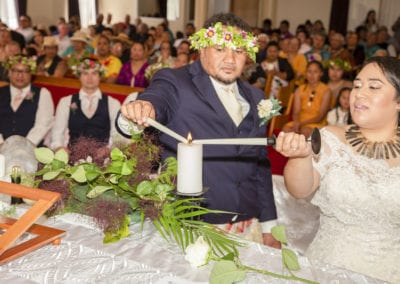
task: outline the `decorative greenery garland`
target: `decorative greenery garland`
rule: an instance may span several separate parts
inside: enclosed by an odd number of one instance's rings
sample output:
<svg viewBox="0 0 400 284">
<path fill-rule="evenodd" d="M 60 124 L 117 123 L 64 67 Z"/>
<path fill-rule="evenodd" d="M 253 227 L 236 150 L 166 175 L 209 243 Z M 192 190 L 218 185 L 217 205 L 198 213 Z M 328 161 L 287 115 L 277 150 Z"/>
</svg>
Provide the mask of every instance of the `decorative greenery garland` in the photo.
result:
<svg viewBox="0 0 400 284">
<path fill-rule="evenodd" d="M 242 30 L 238 31 L 238 29 L 232 26 L 223 26 L 221 22 L 217 22 L 213 27 L 203 28 L 191 36 L 189 39 L 191 43 L 191 48 L 197 50 L 207 47 L 214 46 L 218 46 L 222 48 L 226 47 L 235 50 L 243 48 L 247 53 L 250 58 L 255 62 L 256 53 L 258 52 L 257 39 L 250 33 Z"/>
<path fill-rule="evenodd" d="M 27 65 L 29 68 L 31 73 L 35 73 L 36 69 L 36 60 L 32 58 L 30 58 L 24 55 L 16 55 L 12 56 L 8 56 L 4 65 L 7 70 L 11 69 L 13 65 L 20 64 Z"/>
</svg>

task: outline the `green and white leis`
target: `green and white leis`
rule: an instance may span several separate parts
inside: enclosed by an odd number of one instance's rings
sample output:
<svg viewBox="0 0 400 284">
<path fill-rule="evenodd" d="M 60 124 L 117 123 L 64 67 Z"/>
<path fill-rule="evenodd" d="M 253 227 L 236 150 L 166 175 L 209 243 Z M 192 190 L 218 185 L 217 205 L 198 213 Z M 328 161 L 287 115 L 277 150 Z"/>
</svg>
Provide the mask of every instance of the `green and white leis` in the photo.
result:
<svg viewBox="0 0 400 284">
<path fill-rule="evenodd" d="M 16 55 L 12 56 L 8 56 L 6 60 L 4 65 L 6 69 L 11 69 L 11 67 L 17 64 L 21 64 L 26 65 L 29 67 L 31 73 L 35 73 L 36 69 L 36 60 L 33 58 L 28 57 L 24 55 Z"/>
<path fill-rule="evenodd" d="M 227 47 L 234 50 L 238 49 L 243 48 L 251 59 L 255 62 L 255 57 L 258 50 L 257 42 L 257 38 L 252 34 L 243 30 L 239 30 L 235 27 L 231 26 L 223 26 L 221 22 L 217 22 L 213 27 L 203 28 L 191 36 L 189 39 L 191 42 L 191 48 L 196 50 L 207 47 L 214 46 Z"/>
</svg>

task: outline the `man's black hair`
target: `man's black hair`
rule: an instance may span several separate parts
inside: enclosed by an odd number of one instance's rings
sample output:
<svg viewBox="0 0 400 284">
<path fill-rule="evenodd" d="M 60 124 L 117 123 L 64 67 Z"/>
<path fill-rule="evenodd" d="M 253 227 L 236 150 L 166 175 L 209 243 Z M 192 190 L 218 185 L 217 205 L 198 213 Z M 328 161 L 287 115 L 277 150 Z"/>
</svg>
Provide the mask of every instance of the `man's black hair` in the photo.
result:
<svg viewBox="0 0 400 284">
<path fill-rule="evenodd" d="M 220 22 L 224 25 L 238 27 L 238 28 L 247 32 L 251 32 L 251 28 L 245 21 L 233 14 L 229 13 L 220 13 L 214 15 L 207 20 L 206 21 L 202 27 L 207 28 L 213 26 L 218 22 Z"/>
</svg>

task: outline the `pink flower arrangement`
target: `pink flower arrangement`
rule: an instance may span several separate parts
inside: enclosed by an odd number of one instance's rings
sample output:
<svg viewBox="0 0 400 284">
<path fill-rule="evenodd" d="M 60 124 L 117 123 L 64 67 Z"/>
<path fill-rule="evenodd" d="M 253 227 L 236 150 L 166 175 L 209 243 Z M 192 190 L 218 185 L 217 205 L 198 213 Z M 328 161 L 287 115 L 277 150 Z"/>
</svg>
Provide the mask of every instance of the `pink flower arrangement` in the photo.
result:
<svg viewBox="0 0 400 284">
<path fill-rule="evenodd" d="M 78 108 L 77 104 L 74 102 L 72 104 L 71 102 L 70 109 L 72 113 L 75 113 Z"/>
<path fill-rule="evenodd" d="M 33 102 L 34 93 L 30 91 L 26 94 L 25 99 L 25 100 L 29 100 L 29 101 Z"/>
</svg>

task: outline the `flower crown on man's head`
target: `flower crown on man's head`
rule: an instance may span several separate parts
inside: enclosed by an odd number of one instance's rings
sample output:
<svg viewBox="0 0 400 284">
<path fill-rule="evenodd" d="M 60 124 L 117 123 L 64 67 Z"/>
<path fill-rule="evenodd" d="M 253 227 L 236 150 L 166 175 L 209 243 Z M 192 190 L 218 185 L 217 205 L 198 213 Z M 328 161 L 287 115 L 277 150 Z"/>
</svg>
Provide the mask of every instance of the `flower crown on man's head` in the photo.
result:
<svg viewBox="0 0 400 284">
<path fill-rule="evenodd" d="M 36 60 L 32 58 L 28 57 L 24 55 L 15 55 L 13 56 L 8 56 L 6 60 L 4 65 L 7 70 L 11 69 L 13 65 L 20 64 L 27 65 L 29 68 L 31 73 L 34 73 L 36 70 Z"/>
<path fill-rule="evenodd" d="M 83 71 L 86 70 L 93 69 L 99 73 L 99 75 L 103 77 L 106 71 L 104 65 L 99 62 L 96 58 L 84 58 L 80 60 L 79 63 L 73 66 L 72 67 L 73 72 L 76 76 L 80 76 Z"/>
<path fill-rule="evenodd" d="M 347 72 L 351 70 L 352 69 L 351 64 L 346 60 L 341 59 L 343 58 L 334 58 L 336 59 L 331 59 L 324 62 L 324 66 L 327 68 L 331 68 L 330 67 L 336 66 Z"/>
<path fill-rule="evenodd" d="M 203 48 L 217 45 L 223 48 L 227 47 L 231 49 L 236 49 L 243 48 L 247 53 L 250 58 L 255 62 L 255 57 L 258 50 L 257 42 L 257 38 L 250 33 L 243 30 L 239 30 L 235 27 L 231 26 L 223 26 L 222 22 L 217 22 L 213 27 L 203 28 L 191 36 L 189 39 L 191 43 L 191 48 L 197 50 Z"/>
</svg>

